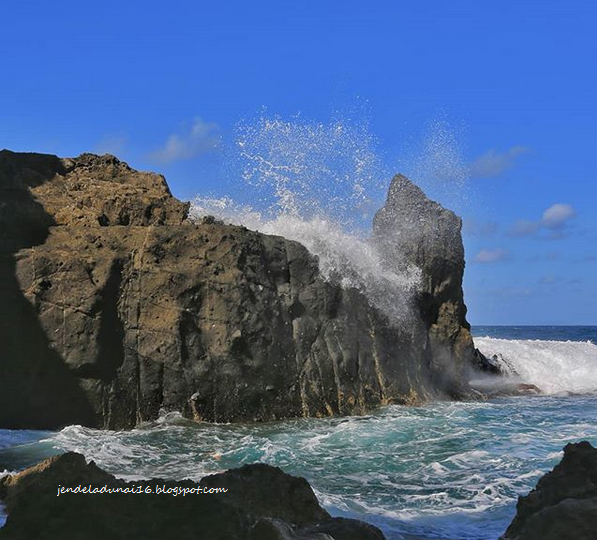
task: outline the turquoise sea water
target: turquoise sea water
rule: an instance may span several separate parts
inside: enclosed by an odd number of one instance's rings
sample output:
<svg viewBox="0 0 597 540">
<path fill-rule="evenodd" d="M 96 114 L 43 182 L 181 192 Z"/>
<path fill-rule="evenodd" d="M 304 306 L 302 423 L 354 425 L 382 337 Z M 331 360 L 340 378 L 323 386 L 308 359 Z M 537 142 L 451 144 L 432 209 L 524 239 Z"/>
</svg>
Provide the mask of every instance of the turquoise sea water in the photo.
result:
<svg viewBox="0 0 597 540">
<path fill-rule="evenodd" d="M 477 344 L 486 354 L 502 353 L 516 368 L 522 381 L 534 383 L 549 394 L 536 397 L 510 397 L 481 402 L 439 402 L 420 407 L 390 406 L 368 416 L 330 419 L 305 419 L 254 425 L 197 425 L 170 414 L 155 423 L 127 432 L 104 432 L 71 425 L 60 432 L 0 431 L 0 470 L 17 470 L 63 450 L 80 451 L 110 472 L 123 477 L 199 478 L 207 474 L 259 460 L 282 467 L 285 471 L 308 478 L 324 507 L 334 514 L 368 520 L 383 529 L 389 539 L 495 540 L 503 533 L 514 514 L 517 496 L 528 492 L 540 477 L 559 461 L 564 444 L 585 439 L 597 445 L 597 348 L 592 341 L 597 337 L 596 327 L 486 327 L 474 329 Z"/>
</svg>

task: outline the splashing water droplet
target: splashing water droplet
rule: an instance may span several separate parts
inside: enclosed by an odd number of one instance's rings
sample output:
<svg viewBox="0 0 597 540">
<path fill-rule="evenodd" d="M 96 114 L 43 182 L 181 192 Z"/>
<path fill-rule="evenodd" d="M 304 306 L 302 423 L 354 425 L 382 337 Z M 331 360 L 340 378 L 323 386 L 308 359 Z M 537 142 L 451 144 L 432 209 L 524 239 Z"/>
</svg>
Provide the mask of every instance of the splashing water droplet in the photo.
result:
<svg viewBox="0 0 597 540">
<path fill-rule="evenodd" d="M 413 298 L 421 277 L 419 269 L 407 264 L 399 268 L 389 268 L 377 247 L 367 239 L 370 220 L 385 198 L 391 171 L 380 155 L 376 138 L 372 135 L 366 120 L 336 118 L 327 123 L 307 120 L 298 115 L 288 120 L 263 115 L 254 122 L 240 122 L 237 128 L 234 158 L 238 164 L 242 181 L 238 191 L 252 190 L 251 205 L 243 205 L 228 197 L 213 198 L 201 196 L 194 200 L 192 212 L 194 216 L 213 215 L 227 222 L 298 241 L 318 257 L 322 276 L 347 288 L 354 288 L 364 293 L 372 303 L 398 324 L 412 316 Z M 425 179 L 433 176 L 451 182 L 464 176 L 454 137 L 448 125 L 438 124 L 426 142 L 417 163 L 418 177 Z"/>
</svg>

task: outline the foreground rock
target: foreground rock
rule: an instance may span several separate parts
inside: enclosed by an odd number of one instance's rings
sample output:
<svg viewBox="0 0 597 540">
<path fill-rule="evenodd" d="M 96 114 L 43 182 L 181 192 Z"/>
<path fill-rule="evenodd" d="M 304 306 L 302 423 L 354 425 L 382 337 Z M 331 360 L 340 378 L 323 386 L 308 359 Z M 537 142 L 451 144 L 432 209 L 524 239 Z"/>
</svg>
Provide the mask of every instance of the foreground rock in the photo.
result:
<svg viewBox="0 0 597 540">
<path fill-rule="evenodd" d="M 568 444 L 564 449 L 564 456 L 561 462 L 549 473 L 540 479 L 535 489 L 526 496 L 520 497 L 517 506 L 517 515 L 501 540 L 594 540 L 597 536 L 597 450 L 586 441 L 575 444 Z"/>
<path fill-rule="evenodd" d="M 416 299 L 421 318 L 426 326 L 433 364 L 432 369 L 435 386 L 442 387 L 455 397 L 466 395 L 469 390 L 467 384 L 470 368 L 489 370 L 490 363 L 475 349 L 467 320 L 462 285 L 465 265 L 464 250 L 461 233 L 462 221 L 456 214 L 427 198 L 423 191 L 401 174 L 392 180 L 385 205 L 375 216 L 373 229 L 375 242 L 384 254 L 387 265 L 399 272 L 404 270 L 407 265 L 413 265 L 420 269 L 422 274 L 421 285 Z"/>
<path fill-rule="evenodd" d="M 433 231 L 433 219 L 438 219 L 442 250 L 434 243 L 411 256 L 425 271 L 426 286 L 420 300 L 422 319 L 416 314 L 408 324 L 394 325 L 356 289 L 346 289 L 320 277 L 317 259 L 298 243 L 206 219 L 200 224 L 187 219 L 188 206 L 173 198 L 163 176 L 135 171 L 112 156 L 83 155 L 73 159 L 1 151 L 0 156 L 0 412 L 0 428 L 54 428 L 73 423 L 106 428 L 129 428 L 157 417 L 161 411 L 181 411 L 186 417 L 207 421 L 265 420 L 290 417 L 359 414 L 386 403 L 419 403 L 428 399 L 466 393 L 465 362 L 472 350 L 461 290 L 463 262 L 458 218 L 447 211 L 426 213 L 426 230 Z M 382 238 L 380 214 L 376 220 L 377 239 Z M 387 204 L 396 203 L 396 181 Z M 412 219 L 417 206 L 404 219 Z"/>
<path fill-rule="evenodd" d="M 306 480 L 286 475 L 280 469 L 261 464 L 248 466 L 204 478 L 200 483 L 190 481 L 166 482 L 158 479 L 127 484 L 100 469 L 92 462 L 87 464 L 83 456 L 75 453 L 68 453 L 48 460 L 18 474 L 0 479 L 0 496 L 6 504 L 8 517 L 5 527 L 0 530 L 0 540 L 68 540 L 72 539 L 103 540 L 138 538 L 161 540 L 173 539 L 248 540 L 340 540 L 383 540 L 384 536 L 377 528 L 355 520 L 332 518 L 320 505 Z M 145 493 L 64 493 L 57 497 L 59 486 L 74 488 L 78 486 L 102 489 L 136 489 Z M 199 486 L 203 489 L 225 488 L 227 492 L 172 495 L 175 489 L 195 489 Z M 171 491 L 167 493 L 156 494 L 156 486 Z"/>
</svg>

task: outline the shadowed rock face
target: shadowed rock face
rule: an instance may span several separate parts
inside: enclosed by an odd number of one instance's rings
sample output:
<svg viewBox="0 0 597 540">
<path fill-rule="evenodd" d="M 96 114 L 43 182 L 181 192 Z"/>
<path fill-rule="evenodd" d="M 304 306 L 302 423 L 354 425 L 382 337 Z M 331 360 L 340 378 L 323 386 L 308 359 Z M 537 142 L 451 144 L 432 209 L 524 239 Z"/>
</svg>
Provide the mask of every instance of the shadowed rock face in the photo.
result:
<svg viewBox="0 0 597 540">
<path fill-rule="evenodd" d="M 577 444 L 568 444 L 564 449 L 564 456 L 561 462 L 550 472 L 540 479 L 535 489 L 525 496 L 519 498 L 516 516 L 504 535 L 502 540 L 595 540 L 597 533 L 597 450 L 585 441 Z"/>
<path fill-rule="evenodd" d="M 15 154 L 3 151 L 0 155 L 0 425 L 9 428 L 28 426 L 41 427 L 64 424 L 68 422 L 88 424 L 93 422 L 94 415 L 86 395 L 68 369 L 60 355 L 51 345 L 50 339 L 40 321 L 38 310 L 28 299 L 17 276 L 19 260 L 22 255 L 32 252 L 48 238 L 50 227 L 54 225 L 54 219 L 30 191 L 41 186 L 50 179 L 65 172 L 64 163 L 57 157 L 32 154 Z"/>
<path fill-rule="evenodd" d="M 83 455 L 68 453 L 45 461 L 20 473 L 0 479 L 0 497 L 4 500 L 8 514 L 6 525 L 0 531 L 0 540 L 58 540 L 142 538 L 152 540 L 207 538 L 212 540 L 327 540 L 332 535 L 335 540 L 383 540 L 384 536 L 377 528 L 355 520 L 333 519 L 320 505 L 306 480 L 285 474 L 280 469 L 262 464 L 251 465 L 207 477 L 199 481 L 166 482 L 158 479 L 127 483 L 101 470 L 92 462 L 87 464 Z M 139 488 L 145 493 L 64 493 L 57 497 L 59 485 L 69 488 L 84 487 L 115 489 Z M 155 493 L 157 486 L 168 489 L 223 488 L 227 492 L 177 495 Z"/>
<path fill-rule="evenodd" d="M 0 428 L 53 428 L 72 423 L 109 428 L 130 428 L 142 421 L 155 419 L 161 411 L 179 410 L 187 417 L 208 421 L 264 420 L 289 417 L 359 414 L 385 403 L 417 403 L 441 394 L 424 323 L 415 317 L 411 325 L 393 326 L 360 292 L 336 285 L 320 277 L 317 259 L 298 243 L 206 219 L 200 224 L 187 219 L 188 206 L 171 196 L 163 176 L 135 171 L 114 157 L 85 154 L 75 159 L 0 151 L 0 339 Z M 467 346 L 470 334 L 459 322 L 464 315 L 459 286 L 462 267 L 459 238 L 456 234 L 453 267 L 432 256 L 428 265 L 429 292 L 421 301 L 435 337 L 448 336 L 454 350 Z M 446 211 L 438 218 L 449 223 L 452 215 Z"/>
<path fill-rule="evenodd" d="M 402 175 L 396 175 L 391 183 L 386 203 L 374 217 L 373 238 L 389 267 L 401 271 L 411 264 L 421 269 L 422 276 L 417 301 L 421 317 L 427 329 L 433 364 L 432 368 L 434 383 L 456 396 L 468 393 L 467 374 L 469 367 L 484 363 L 474 347 L 469 325 L 467 321 L 462 285 L 465 263 L 461 233 L 462 223 L 458 216 L 430 199 L 415 185 Z"/>
</svg>

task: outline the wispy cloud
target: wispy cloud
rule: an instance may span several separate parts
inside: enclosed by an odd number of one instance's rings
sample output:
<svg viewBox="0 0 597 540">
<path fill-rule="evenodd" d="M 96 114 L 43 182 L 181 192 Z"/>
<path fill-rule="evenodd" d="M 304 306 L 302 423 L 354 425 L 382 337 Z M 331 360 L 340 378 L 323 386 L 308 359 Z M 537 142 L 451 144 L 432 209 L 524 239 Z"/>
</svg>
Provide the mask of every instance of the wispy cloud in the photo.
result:
<svg viewBox="0 0 597 540">
<path fill-rule="evenodd" d="M 496 288 L 488 287 L 484 287 L 474 292 L 481 297 L 500 298 L 500 299 L 507 298 L 512 298 L 512 299 L 529 297 L 535 295 L 535 289 L 528 287 L 500 287 Z"/>
<path fill-rule="evenodd" d="M 528 152 L 528 148 L 521 146 L 515 146 L 504 152 L 498 152 L 493 148 L 480 156 L 470 164 L 469 173 L 472 178 L 492 178 L 500 175 L 515 164 L 516 160 L 522 155 Z"/>
<path fill-rule="evenodd" d="M 107 135 L 102 137 L 99 142 L 95 145 L 94 150 L 97 154 L 111 154 L 119 156 L 123 153 L 126 147 L 128 142 L 128 137 L 121 135 Z"/>
<path fill-rule="evenodd" d="M 521 237 L 530 236 L 534 234 L 538 231 L 540 227 L 540 223 L 522 219 L 516 222 L 512 228 L 508 232 L 509 236 L 516 237 Z"/>
<path fill-rule="evenodd" d="M 494 222 L 483 222 L 472 219 L 465 219 L 463 222 L 463 233 L 472 236 L 481 236 L 479 237 L 491 236 L 497 232 L 498 228 L 498 224 Z"/>
<path fill-rule="evenodd" d="M 577 215 L 575 209 L 569 204 L 558 203 L 551 206 L 544 211 L 540 220 L 535 221 L 520 219 L 508 231 L 509 236 L 517 238 L 525 237 L 534 235 L 543 229 L 549 232 L 547 238 L 552 239 L 560 239 L 566 237 L 566 230 L 570 223 Z"/>
<path fill-rule="evenodd" d="M 501 261 L 507 259 L 509 255 L 508 251 L 504 249 L 499 248 L 494 250 L 482 250 L 473 258 L 474 262 L 481 263 L 493 263 Z"/>
<path fill-rule="evenodd" d="M 535 263 L 550 262 L 558 261 L 562 259 L 562 254 L 558 252 L 549 252 L 542 254 L 536 254 L 531 256 L 527 259 L 527 262 Z"/>
<path fill-rule="evenodd" d="M 219 128 L 217 124 L 205 122 L 198 117 L 190 127 L 182 132 L 170 134 L 163 147 L 152 152 L 149 156 L 155 161 L 161 163 L 167 163 L 189 159 L 214 151 L 219 146 L 220 142 Z"/>
<path fill-rule="evenodd" d="M 562 204 L 558 203 L 553 205 L 544 211 L 540 224 L 544 227 L 557 230 L 563 228 L 568 224 L 570 220 L 576 216 L 576 212 L 572 206 L 568 204 Z"/>
</svg>

